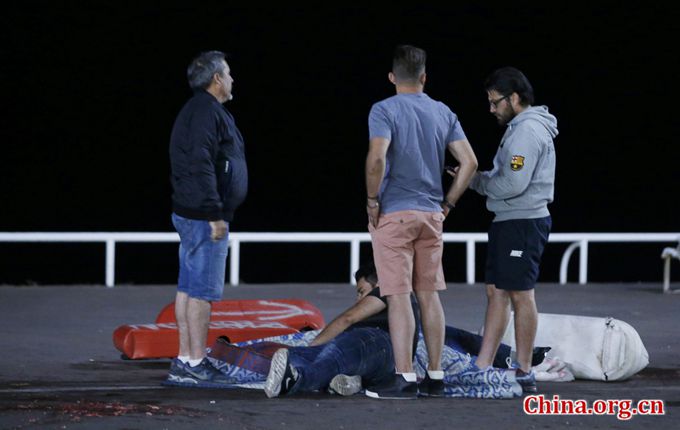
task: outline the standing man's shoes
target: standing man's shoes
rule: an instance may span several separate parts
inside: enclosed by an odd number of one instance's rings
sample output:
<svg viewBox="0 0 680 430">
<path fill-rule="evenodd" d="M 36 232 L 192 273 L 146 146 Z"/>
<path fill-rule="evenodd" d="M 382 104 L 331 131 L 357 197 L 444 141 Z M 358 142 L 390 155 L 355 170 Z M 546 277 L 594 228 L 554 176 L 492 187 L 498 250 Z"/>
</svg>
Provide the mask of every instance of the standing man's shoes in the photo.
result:
<svg viewBox="0 0 680 430">
<path fill-rule="evenodd" d="M 207 388 L 222 388 L 235 382 L 234 380 L 221 373 L 206 357 L 196 366 L 191 366 L 187 363 L 183 363 L 177 358 L 173 359 L 167 379 L 161 385 Z"/>
<path fill-rule="evenodd" d="M 533 370 L 527 373 L 521 369 L 517 368 L 516 371 L 516 379 L 522 388 L 523 394 L 532 393 L 537 393 L 537 387 L 536 383 L 535 374 Z"/>
<path fill-rule="evenodd" d="M 419 384 L 418 387 L 419 395 L 425 397 L 445 397 L 445 387 L 443 379 L 432 379 L 427 373 L 425 377 Z"/>
<path fill-rule="evenodd" d="M 405 379 L 403 375 L 399 374 L 395 374 L 392 380 L 382 385 L 365 390 L 366 395 L 371 398 L 382 399 L 402 400 L 409 399 L 417 399 L 418 395 L 418 386 L 417 382 L 410 382 Z"/>
</svg>

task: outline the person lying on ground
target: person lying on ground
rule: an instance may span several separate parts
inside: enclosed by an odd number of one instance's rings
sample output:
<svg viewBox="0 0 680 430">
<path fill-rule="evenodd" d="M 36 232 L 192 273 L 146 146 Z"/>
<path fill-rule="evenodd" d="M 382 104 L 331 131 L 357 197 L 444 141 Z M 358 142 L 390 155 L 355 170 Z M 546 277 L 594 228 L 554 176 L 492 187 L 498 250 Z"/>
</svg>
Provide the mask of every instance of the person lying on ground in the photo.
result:
<svg viewBox="0 0 680 430">
<path fill-rule="evenodd" d="M 329 323 L 309 345 L 321 345 L 327 342 L 335 336 L 352 326 L 370 326 L 375 325 L 386 330 L 387 324 L 387 300 L 380 295 L 377 273 L 373 263 L 367 263 L 359 268 L 355 275 L 357 294 L 357 300 L 355 304 Z M 462 329 L 447 325 L 445 332 L 445 345 L 450 347 L 459 352 L 473 356 L 478 355 L 483 337 Z M 513 359 L 514 353 L 509 345 L 501 344 L 493 361 L 493 367 L 500 368 L 508 368 L 508 358 Z M 546 353 L 552 348 L 548 347 L 536 347 L 533 352 L 532 359 L 532 367 L 540 364 L 544 359 Z"/>
<path fill-rule="evenodd" d="M 270 397 L 288 394 L 321 390 L 328 388 L 334 392 L 350 396 L 365 387 L 372 387 L 384 382 L 393 373 L 394 364 L 389 333 L 386 302 L 380 297 L 375 269 L 372 265 L 362 266 L 355 276 L 357 281 L 357 302 L 327 325 L 307 347 L 291 347 L 264 342 L 243 347 L 221 344 L 218 357 L 231 363 L 236 363 L 260 374 L 266 371 L 268 376 L 265 385 L 265 393 Z M 460 371 L 471 359 L 469 353 L 474 353 L 478 347 L 481 337 L 454 327 L 447 327 L 447 341 L 455 352 L 448 355 L 455 357 Z M 506 358 L 510 356 L 510 348 L 506 346 L 499 351 L 498 363 L 506 367 Z M 444 396 L 444 386 L 440 391 L 422 386 L 421 395 Z M 508 397 L 508 387 L 503 388 L 500 395 L 492 392 L 495 387 L 490 387 L 485 396 Z M 412 298 L 412 307 L 417 316 L 418 308 L 416 302 Z M 418 343 L 418 338 L 414 338 L 414 348 Z M 545 353 L 537 350 L 537 357 Z M 472 350 L 465 350 L 468 345 Z M 542 355 L 537 361 L 542 361 Z"/>
</svg>

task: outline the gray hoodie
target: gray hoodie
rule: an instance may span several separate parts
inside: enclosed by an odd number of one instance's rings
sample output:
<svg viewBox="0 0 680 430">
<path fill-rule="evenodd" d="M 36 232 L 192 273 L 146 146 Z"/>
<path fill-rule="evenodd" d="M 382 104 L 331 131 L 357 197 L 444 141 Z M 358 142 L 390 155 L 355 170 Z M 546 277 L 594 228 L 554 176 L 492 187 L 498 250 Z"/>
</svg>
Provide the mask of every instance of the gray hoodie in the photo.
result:
<svg viewBox="0 0 680 430">
<path fill-rule="evenodd" d="M 556 117 L 549 113 L 547 106 L 534 106 L 526 109 L 510 121 L 493 161 L 494 167 L 491 171 L 478 172 L 470 184 L 470 188 L 487 197 L 487 208 L 496 214 L 494 222 L 515 219 L 528 219 L 545 217 L 550 215 L 546 205 L 553 201 L 556 157 L 553 140 L 558 134 Z"/>
</svg>

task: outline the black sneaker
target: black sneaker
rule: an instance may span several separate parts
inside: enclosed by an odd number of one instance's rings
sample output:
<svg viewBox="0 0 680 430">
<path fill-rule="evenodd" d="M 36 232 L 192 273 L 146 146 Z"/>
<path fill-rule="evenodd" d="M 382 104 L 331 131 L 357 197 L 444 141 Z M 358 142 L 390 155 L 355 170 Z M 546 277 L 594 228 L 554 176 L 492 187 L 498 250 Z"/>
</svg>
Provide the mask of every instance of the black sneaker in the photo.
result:
<svg viewBox="0 0 680 430">
<path fill-rule="evenodd" d="M 269 398 L 289 393 L 299 378 L 299 372 L 289 364 L 289 353 L 288 349 L 283 348 L 276 351 L 272 357 L 270 370 L 265 383 L 265 395 Z"/>
<path fill-rule="evenodd" d="M 162 385 L 168 385 L 207 388 L 219 388 L 234 383 L 234 381 L 217 370 L 208 359 L 204 358 L 197 366 L 191 366 L 187 363 L 182 363 L 179 359 L 174 359 L 171 365 L 170 371 L 166 380 Z"/>
<path fill-rule="evenodd" d="M 518 368 L 516 370 L 516 379 L 522 388 L 523 394 L 532 393 L 537 393 L 537 387 L 536 383 L 535 374 L 533 370 L 528 373 Z"/>
<path fill-rule="evenodd" d="M 418 391 L 420 396 L 427 397 L 445 397 L 444 390 L 444 381 L 441 379 L 431 379 L 427 373 L 425 377 L 418 385 Z"/>
<path fill-rule="evenodd" d="M 532 359 L 531 363 L 532 367 L 540 365 L 544 360 L 546 356 L 546 353 L 551 350 L 551 347 L 534 347 L 533 350 L 532 355 Z"/>
<path fill-rule="evenodd" d="M 379 399 L 392 399 L 396 400 L 409 399 L 417 399 L 418 393 L 418 386 L 417 382 L 408 382 L 401 374 L 395 374 L 392 380 L 385 384 L 365 390 L 365 394 L 369 397 Z"/>
</svg>

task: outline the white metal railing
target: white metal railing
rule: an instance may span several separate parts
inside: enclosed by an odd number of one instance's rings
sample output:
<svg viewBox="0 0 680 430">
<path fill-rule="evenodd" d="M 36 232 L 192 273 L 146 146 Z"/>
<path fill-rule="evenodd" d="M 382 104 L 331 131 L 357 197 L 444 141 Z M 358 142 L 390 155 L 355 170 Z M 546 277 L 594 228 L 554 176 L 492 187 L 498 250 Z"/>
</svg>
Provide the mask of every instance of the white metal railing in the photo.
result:
<svg viewBox="0 0 680 430">
<path fill-rule="evenodd" d="M 61 233 L 45 232 L 0 232 L 0 242 L 75 242 L 85 243 L 98 242 L 105 243 L 106 248 L 105 259 L 105 285 L 112 288 L 115 284 L 115 243 L 135 243 L 179 242 L 179 234 L 172 232 L 163 233 L 125 232 L 65 232 Z M 232 232 L 229 236 L 230 279 L 229 283 L 234 286 L 239 284 L 240 264 L 240 243 L 278 243 L 350 243 L 350 264 L 349 277 L 351 284 L 355 283 L 353 274 L 359 267 L 361 242 L 370 242 L 369 233 L 303 233 L 299 232 L 283 233 L 270 233 Z M 680 232 L 676 233 L 551 233 L 549 243 L 571 243 L 564 252 L 560 265 L 559 284 L 567 284 L 567 270 L 570 258 L 576 248 L 579 248 L 579 284 L 587 284 L 588 262 L 588 246 L 589 242 L 604 243 L 627 243 L 636 242 L 667 243 L 680 241 Z M 486 243 L 488 238 L 486 233 L 444 233 L 443 238 L 445 243 L 466 243 L 466 283 L 475 284 L 476 253 L 475 248 L 477 243 Z"/>
</svg>

